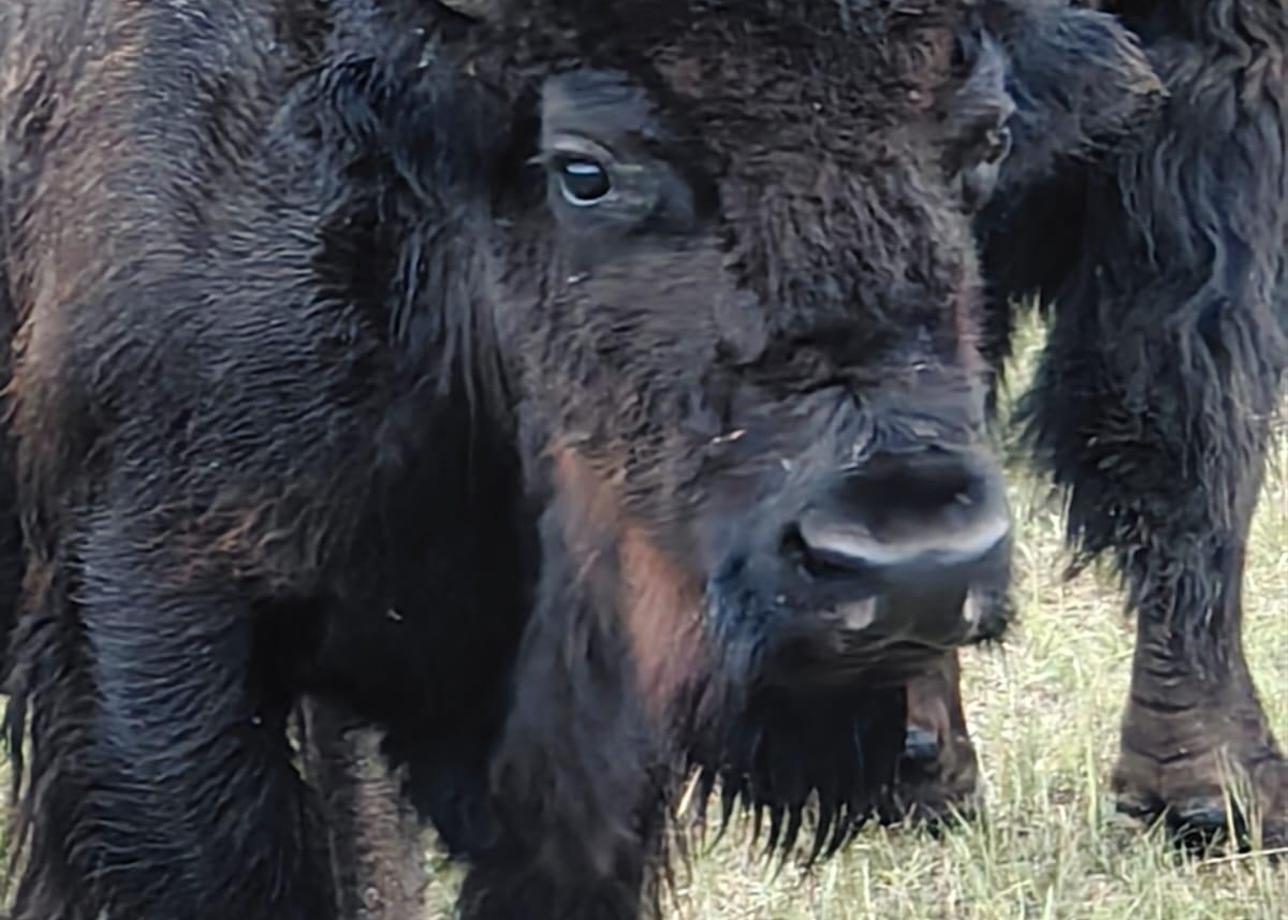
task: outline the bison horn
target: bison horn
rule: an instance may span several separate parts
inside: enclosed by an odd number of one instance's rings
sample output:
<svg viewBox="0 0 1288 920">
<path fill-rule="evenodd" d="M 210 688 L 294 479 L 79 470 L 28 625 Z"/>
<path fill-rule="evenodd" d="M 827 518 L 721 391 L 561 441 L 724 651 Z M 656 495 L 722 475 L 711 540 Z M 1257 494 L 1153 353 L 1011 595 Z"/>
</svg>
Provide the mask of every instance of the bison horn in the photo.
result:
<svg viewBox="0 0 1288 920">
<path fill-rule="evenodd" d="M 458 13 L 471 18 L 482 20 L 495 20 L 499 18 L 504 0 L 439 0 L 442 5 Z"/>
</svg>

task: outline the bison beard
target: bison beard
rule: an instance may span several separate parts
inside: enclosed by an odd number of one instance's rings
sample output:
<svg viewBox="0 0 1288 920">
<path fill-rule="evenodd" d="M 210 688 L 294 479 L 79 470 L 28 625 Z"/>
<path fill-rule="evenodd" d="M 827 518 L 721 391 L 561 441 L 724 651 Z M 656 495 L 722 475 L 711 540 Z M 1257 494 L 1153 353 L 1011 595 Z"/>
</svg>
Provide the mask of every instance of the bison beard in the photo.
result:
<svg viewBox="0 0 1288 920">
<path fill-rule="evenodd" d="M 654 903 L 672 791 L 688 765 L 770 820 L 770 845 L 791 848 L 811 813 L 816 855 L 844 843 L 888 783 L 902 732 L 901 683 L 949 649 L 1000 630 L 1008 543 L 1002 486 L 982 444 L 984 390 L 977 331 L 982 294 L 970 218 L 993 190 L 1009 196 L 1132 121 L 1158 87 L 1137 48 L 1108 17 L 1033 0 L 747 4 L 717 0 L 470 4 L 471 17 L 422 0 L 307 2 L 17 0 L 0 8 L 0 171 L 6 296 L 17 324 L 11 383 L 19 506 L 29 559 L 14 640 L 9 724 L 20 794 L 17 920 L 327 920 L 337 915 L 320 808 L 296 772 L 284 725 L 300 698 L 313 696 L 380 727 L 412 801 L 471 868 L 461 898 L 466 917 L 630 918 Z M 1042 94 L 1037 50 L 1082 60 L 1081 94 Z"/>
</svg>

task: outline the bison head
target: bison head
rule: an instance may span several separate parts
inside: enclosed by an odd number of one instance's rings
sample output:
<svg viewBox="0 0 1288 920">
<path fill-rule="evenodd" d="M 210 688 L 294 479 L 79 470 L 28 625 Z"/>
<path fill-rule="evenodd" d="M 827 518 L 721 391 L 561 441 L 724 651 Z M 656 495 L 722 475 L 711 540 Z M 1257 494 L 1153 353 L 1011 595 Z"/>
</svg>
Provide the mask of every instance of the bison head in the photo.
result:
<svg viewBox="0 0 1288 920">
<path fill-rule="evenodd" d="M 460 3 L 425 32 L 418 63 L 432 78 L 416 103 L 435 112 L 423 162 L 403 164 L 408 174 L 434 170 L 424 193 L 443 197 L 433 233 L 472 273 L 466 296 L 494 328 L 514 389 L 533 491 L 542 499 L 542 578 L 524 652 L 548 694 L 576 695 L 565 672 L 580 669 L 598 689 L 600 730 L 624 693 L 659 725 L 685 724 L 699 757 L 756 800 L 788 799 L 797 812 L 812 789 L 833 808 L 872 778 L 853 742 L 870 688 L 895 687 L 944 650 L 1000 633 L 1010 526 L 999 471 L 984 442 L 986 370 L 978 352 L 983 291 L 971 218 L 990 195 L 1005 195 L 1134 118 L 1158 86 L 1138 49 L 1107 16 L 1042 0 L 620 0 Z M 549 706 L 519 698 L 514 721 L 550 722 Z M 621 758 L 642 742 L 623 734 Z"/>
</svg>

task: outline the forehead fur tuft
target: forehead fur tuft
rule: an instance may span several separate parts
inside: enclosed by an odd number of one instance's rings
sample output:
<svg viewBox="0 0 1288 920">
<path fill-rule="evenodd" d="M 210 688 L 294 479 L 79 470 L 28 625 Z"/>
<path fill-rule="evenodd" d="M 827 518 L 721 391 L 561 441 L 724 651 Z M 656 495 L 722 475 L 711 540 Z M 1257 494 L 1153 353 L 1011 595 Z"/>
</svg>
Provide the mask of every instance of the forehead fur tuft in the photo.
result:
<svg viewBox="0 0 1288 920">
<path fill-rule="evenodd" d="M 582 67 L 614 69 L 665 95 L 674 93 L 706 110 L 693 114 L 725 121 L 735 117 L 760 130 L 766 125 L 781 125 L 803 110 L 855 125 L 895 125 L 918 117 L 930 107 L 932 98 L 955 78 L 955 44 L 971 12 L 967 0 L 615 0 L 517 0 L 495 39 L 505 51 L 509 75 L 535 75 Z"/>
</svg>

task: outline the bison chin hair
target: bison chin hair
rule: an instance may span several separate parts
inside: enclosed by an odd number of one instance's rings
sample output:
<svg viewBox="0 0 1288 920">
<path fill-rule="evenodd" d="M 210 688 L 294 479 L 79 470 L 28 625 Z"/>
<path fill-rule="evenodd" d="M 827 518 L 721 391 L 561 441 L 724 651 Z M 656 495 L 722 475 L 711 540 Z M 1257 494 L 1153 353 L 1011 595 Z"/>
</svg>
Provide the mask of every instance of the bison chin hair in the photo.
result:
<svg viewBox="0 0 1288 920">
<path fill-rule="evenodd" d="M 687 772 L 694 777 L 698 827 L 704 827 L 710 802 L 719 800 L 721 834 L 739 817 L 751 823 L 753 846 L 763 840 L 765 856 L 804 855 L 806 868 L 837 853 L 872 818 L 899 813 L 890 811 L 896 768 L 906 740 L 907 686 L 898 680 L 814 683 L 766 680 L 767 633 L 773 631 L 773 614 L 715 602 L 705 611 L 710 655 L 707 673 L 694 694 L 691 719 L 684 729 Z M 997 584 L 976 586 L 983 621 L 979 645 L 1000 645 L 1015 610 L 1004 579 Z"/>
<path fill-rule="evenodd" d="M 687 744 L 688 768 L 696 775 L 698 824 L 704 827 L 708 805 L 718 797 L 720 834 L 739 816 L 751 824 L 753 846 L 763 841 L 765 855 L 786 858 L 803 851 L 797 844 L 810 841 L 804 852 L 806 867 L 833 855 L 854 836 L 888 799 L 905 738 L 906 694 L 904 686 L 802 688 L 767 685 L 757 680 L 755 643 L 721 643 L 724 661 L 699 693 Z"/>
<path fill-rule="evenodd" d="M 902 686 L 800 695 L 779 689 L 754 691 L 737 708 L 699 725 L 697 741 L 690 747 L 690 767 L 696 771 L 698 815 L 704 818 L 708 803 L 719 797 L 719 829 L 722 834 L 738 816 L 750 822 L 754 846 L 763 841 L 764 855 L 788 857 L 801 851 L 797 844 L 810 841 L 804 852 L 806 867 L 832 856 L 856 834 L 887 800 L 905 735 L 906 693 Z"/>
</svg>

